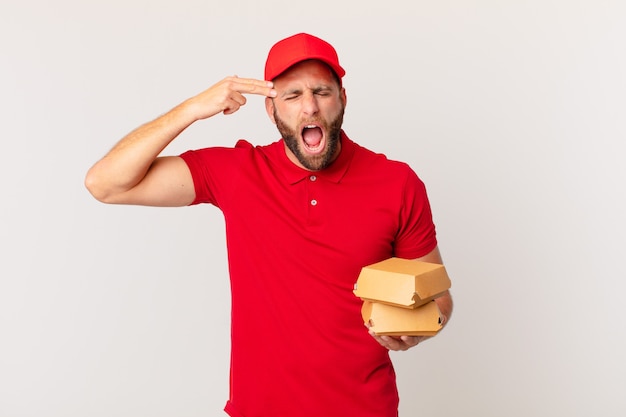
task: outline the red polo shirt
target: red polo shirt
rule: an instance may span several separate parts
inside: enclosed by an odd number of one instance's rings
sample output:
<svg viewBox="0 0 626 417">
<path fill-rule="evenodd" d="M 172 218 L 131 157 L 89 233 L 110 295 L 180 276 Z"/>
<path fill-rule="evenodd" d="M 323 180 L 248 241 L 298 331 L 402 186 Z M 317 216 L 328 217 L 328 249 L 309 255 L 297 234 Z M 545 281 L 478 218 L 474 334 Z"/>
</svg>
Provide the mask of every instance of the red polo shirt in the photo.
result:
<svg viewBox="0 0 626 417">
<path fill-rule="evenodd" d="M 232 293 L 231 332 L 232 339 L 230 396 L 225 409 L 231 417 L 393 417 L 397 416 L 398 400 L 394 371 L 387 351 L 370 337 L 360 315 L 361 302 L 352 292 L 361 267 L 390 257 L 417 258 L 436 248 L 435 230 L 424 185 L 406 164 L 389 160 L 358 145 L 342 133 L 342 150 L 337 160 L 326 170 L 312 172 L 297 167 L 287 158 L 282 140 L 266 146 L 255 146 L 240 140 L 234 148 L 209 148 L 181 154 L 191 170 L 196 192 L 195 204 L 209 203 L 221 208 L 225 218 Z"/>
</svg>

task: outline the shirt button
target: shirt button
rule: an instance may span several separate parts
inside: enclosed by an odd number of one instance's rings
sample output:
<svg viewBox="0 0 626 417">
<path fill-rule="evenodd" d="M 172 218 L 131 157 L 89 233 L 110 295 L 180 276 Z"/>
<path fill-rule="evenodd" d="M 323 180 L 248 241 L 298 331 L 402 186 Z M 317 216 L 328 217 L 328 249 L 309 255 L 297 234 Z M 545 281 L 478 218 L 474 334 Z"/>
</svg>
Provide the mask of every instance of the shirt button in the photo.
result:
<svg viewBox="0 0 626 417">
<path fill-rule="evenodd" d="M 312 206 L 316 206 L 317 204 L 317 200 L 313 199 L 312 201 L 311 199 L 311 204 Z"/>
<path fill-rule="evenodd" d="M 311 175 L 310 178 L 311 181 L 316 181 L 317 177 L 315 175 Z"/>
</svg>

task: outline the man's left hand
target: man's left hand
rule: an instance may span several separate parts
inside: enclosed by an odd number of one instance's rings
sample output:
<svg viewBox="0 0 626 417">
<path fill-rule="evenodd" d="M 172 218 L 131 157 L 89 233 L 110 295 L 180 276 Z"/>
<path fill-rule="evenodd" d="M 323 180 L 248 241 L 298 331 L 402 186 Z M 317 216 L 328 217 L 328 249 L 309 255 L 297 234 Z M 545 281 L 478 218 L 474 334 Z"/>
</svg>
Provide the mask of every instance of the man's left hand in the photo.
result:
<svg viewBox="0 0 626 417">
<path fill-rule="evenodd" d="M 382 346 L 392 351 L 405 351 L 417 345 L 428 338 L 428 336 L 386 336 L 388 335 L 380 336 L 376 335 L 371 329 L 369 332 L 372 337 Z"/>
</svg>

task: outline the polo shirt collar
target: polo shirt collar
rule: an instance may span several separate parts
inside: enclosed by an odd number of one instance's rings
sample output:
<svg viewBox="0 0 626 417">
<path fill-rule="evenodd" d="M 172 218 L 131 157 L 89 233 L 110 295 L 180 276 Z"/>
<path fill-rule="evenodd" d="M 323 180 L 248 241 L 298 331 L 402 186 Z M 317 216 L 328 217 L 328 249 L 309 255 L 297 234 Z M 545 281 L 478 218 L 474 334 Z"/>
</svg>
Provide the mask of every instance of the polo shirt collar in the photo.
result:
<svg viewBox="0 0 626 417">
<path fill-rule="evenodd" d="M 294 164 L 288 157 L 285 150 L 284 139 L 277 142 L 277 149 L 279 164 L 281 166 L 283 175 L 289 184 L 294 184 L 313 175 L 321 179 L 325 179 L 331 182 L 339 183 L 346 173 L 348 169 L 356 148 L 356 144 L 349 139 L 343 130 L 341 132 L 341 150 L 339 156 L 330 166 L 325 169 L 317 171 L 310 171 L 302 168 Z"/>
</svg>

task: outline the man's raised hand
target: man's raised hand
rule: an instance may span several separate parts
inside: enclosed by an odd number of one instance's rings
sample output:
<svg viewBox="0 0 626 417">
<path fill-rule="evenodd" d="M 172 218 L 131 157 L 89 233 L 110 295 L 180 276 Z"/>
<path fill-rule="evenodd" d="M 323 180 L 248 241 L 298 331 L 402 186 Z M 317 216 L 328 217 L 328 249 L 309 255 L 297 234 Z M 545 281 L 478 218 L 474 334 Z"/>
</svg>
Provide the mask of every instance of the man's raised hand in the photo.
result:
<svg viewBox="0 0 626 417">
<path fill-rule="evenodd" d="M 240 78 L 236 75 L 227 77 L 220 81 L 203 92 L 195 96 L 188 100 L 188 104 L 192 106 L 196 120 L 205 119 L 220 113 L 227 115 L 234 113 L 247 102 L 245 94 L 254 94 L 269 97 L 276 97 L 276 92 L 273 88 L 273 83 L 269 81 L 260 80 L 248 78 Z"/>
</svg>

